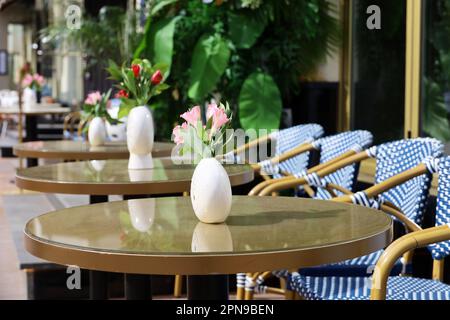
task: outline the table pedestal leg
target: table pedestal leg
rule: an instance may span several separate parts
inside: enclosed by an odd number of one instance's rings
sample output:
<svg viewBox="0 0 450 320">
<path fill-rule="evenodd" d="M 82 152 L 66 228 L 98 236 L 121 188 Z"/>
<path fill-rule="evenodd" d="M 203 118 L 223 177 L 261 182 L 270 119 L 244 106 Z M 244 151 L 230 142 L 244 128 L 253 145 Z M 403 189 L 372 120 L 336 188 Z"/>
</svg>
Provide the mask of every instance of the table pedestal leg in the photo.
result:
<svg viewBox="0 0 450 320">
<path fill-rule="evenodd" d="M 228 275 L 214 275 L 202 276 L 195 275 L 187 277 L 187 290 L 188 300 L 228 300 L 229 294 Z"/>
<path fill-rule="evenodd" d="M 89 290 L 90 294 L 90 300 L 103 300 L 108 299 L 108 272 L 96 271 L 90 270 L 90 286 Z M 100 203 L 108 201 L 108 196 L 99 195 L 90 195 L 90 204 Z"/>
<path fill-rule="evenodd" d="M 108 202 L 108 196 L 106 195 L 90 195 L 89 203 L 92 204 L 107 202 Z"/>
<path fill-rule="evenodd" d="M 99 271 L 95 271 L 91 270 L 89 274 L 90 276 L 90 285 L 89 289 L 90 297 L 91 300 L 104 300 L 108 299 L 108 288 L 107 284 L 108 280 L 108 273 Z"/>
<path fill-rule="evenodd" d="M 36 158 L 27 158 L 27 168 L 38 166 L 38 159 Z"/>
<path fill-rule="evenodd" d="M 125 274 L 125 296 L 127 300 L 152 300 L 151 283 L 151 276 L 147 275 L 131 274 Z"/>
<path fill-rule="evenodd" d="M 25 124 L 26 136 L 25 141 L 36 141 L 38 136 L 37 135 L 37 118 L 38 117 L 26 115 L 28 116 L 25 116 Z"/>
</svg>

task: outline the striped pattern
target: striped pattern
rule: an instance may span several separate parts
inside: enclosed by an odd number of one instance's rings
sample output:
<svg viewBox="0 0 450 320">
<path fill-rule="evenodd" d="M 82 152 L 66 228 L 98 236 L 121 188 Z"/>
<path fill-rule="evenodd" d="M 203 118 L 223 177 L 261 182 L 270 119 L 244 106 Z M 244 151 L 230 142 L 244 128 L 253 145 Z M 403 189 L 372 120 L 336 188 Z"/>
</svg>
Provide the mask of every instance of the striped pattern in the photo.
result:
<svg viewBox="0 0 450 320">
<path fill-rule="evenodd" d="M 438 168 L 439 178 L 436 214 L 436 226 L 444 225 L 450 223 L 450 157 L 444 157 L 439 160 Z M 439 260 L 443 259 L 450 254 L 450 241 L 446 241 L 431 245 L 428 248 L 431 252 L 433 259 Z"/>
<path fill-rule="evenodd" d="M 313 277 L 303 276 L 297 273 L 291 274 L 290 284 L 291 288 L 307 299 L 314 300 L 366 300 L 370 299 L 371 277 Z M 434 280 L 406 277 L 389 277 L 388 282 L 386 300 L 450 300 L 450 286 Z"/>
<path fill-rule="evenodd" d="M 285 129 L 283 129 L 272 135 L 272 137 L 275 141 L 275 156 L 280 155 L 297 147 L 305 143 L 310 143 L 323 135 L 324 131 L 320 125 L 316 124 L 304 124 Z M 273 175 L 274 178 L 279 178 L 283 176 L 278 172 L 285 171 L 292 174 L 307 169 L 309 162 L 309 152 L 305 152 L 280 163 L 277 165 L 272 165 L 270 160 L 263 161 L 259 163 L 261 166 L 261 171 L 266 174 Z"/>
</svg>

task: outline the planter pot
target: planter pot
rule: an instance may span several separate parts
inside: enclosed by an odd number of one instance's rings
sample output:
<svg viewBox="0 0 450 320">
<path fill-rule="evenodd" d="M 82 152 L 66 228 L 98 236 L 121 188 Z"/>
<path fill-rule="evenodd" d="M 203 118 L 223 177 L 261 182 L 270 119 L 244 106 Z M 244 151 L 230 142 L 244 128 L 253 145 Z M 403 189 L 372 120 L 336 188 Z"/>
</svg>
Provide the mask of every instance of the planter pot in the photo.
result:
<svg viewBox="0 0 450 320">
<path fill-rule="evenodd" d="M 221 163 L 214 158 L 201 159 L 194 172 L 191 183 L 191 200 L 194 211 L 199 220 L 205 223 L 221 223 L 225 221 L 229 214 L 231 209 L 232 197 L 231 187 L 228 175 Z"/>
<path fill-rule="evenodd" d="M 89 143 L 93 146 L 98 146 L 103 145 L 106 139 L 106 132 L 105 121 L 100 117 L 96 117 L 91 120 L 91 121 L 89 125 L 88 133 L 88 137 Z"/>
<path fill-rule="evenodd" d="M 191 246 L 191 252 L 229 252 L 233 251 L 233 245 L 232 236 L 228 226 L 225 224 L 206 224 L 202 222 L 199 222 L 194 229 Z"/>
<path fill-rule="evenodd" d="M 145 106 L 140 106 L 132 109 L 128 115 L 127 126 L 127 144 L 130 154 L 128 166 L 129 169 L 149 169 L 153 168 L 153 162 L 151 154 L 154 140 L 154 132 L 152 115 L 149 109 Z"/>
</svg>

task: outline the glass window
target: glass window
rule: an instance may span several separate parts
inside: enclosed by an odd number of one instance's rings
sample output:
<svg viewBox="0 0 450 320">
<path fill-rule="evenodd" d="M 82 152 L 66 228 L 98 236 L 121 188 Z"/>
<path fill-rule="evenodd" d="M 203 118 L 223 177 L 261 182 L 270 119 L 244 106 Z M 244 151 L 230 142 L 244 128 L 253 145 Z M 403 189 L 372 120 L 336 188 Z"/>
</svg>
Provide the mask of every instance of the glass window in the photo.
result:
<svg viewBox="0 0 450 320">
<path fill-rule="evenodd" d="M 422 135 L 430 136 L 439 139 L 444 142 L 450 141 L 450 37 L 450 0 L 426 0 L 423 8 L 424 16 L 424 22 L 422 48 L 422 66 L 423 70 L 422 85 L 422 108 L 421 123 Z"/>
<path fill-rule="evenodd" d="M 406 37 L 406 0 L 383 0 L 379 1 L 369 0 L 354 0 L 352 4 L 352 50 L 351 55 L 352 59 L 351 124 L 352 129 L 365 129 L 371 131 L 374 136 L 374 144 L 403 138 L 404 134 L 405 86 L 405 59 Z M 372 15 L 367 13 L 367 8 L 372 5 L 379 5 L 381 16 L 381 29 L 368 29 L 367 20 Z"/>
</svg>

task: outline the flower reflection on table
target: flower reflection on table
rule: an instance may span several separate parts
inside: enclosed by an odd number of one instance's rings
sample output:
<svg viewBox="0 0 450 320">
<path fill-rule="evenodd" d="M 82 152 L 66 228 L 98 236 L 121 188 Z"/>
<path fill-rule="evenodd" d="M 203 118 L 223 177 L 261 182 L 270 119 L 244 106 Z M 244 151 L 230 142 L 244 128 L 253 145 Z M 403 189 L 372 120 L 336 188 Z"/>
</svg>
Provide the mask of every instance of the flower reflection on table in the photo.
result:
<svg viewBox="0 0 450 320">
<path fill-rule="evenodd" d="M 216 224 L 210 224 L 199 222 L 196 226 L 193 233 L 192 240 L 191 248 L 192 252 L 229 252 L 233 251 L 233 245 L 232 236 L 229 228 L 226 223 Z"/>
</svg>

